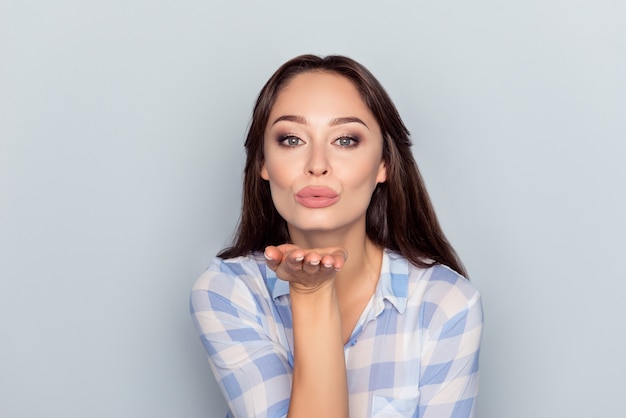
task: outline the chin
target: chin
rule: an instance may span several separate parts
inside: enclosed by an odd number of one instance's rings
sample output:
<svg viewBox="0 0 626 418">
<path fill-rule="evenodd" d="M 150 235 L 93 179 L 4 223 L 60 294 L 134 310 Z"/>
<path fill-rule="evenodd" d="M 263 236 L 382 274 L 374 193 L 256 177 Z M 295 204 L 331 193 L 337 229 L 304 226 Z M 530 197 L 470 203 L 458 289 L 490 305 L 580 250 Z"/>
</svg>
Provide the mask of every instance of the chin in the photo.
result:
<svg viewBox="0 0 626 418">
<path fill-rule="evenodd" d="M 287 221 L 289 227 L 299 231 L 305 234 L 315 234 L 326 233 L 330 234 L 337 233 L 347 233 L 348 230 L 356 226 L 358 226 L 364 229 L 365 225 L 364 219 L 363 217 L 362 227 L 360 224 L 361 218 L 342 221 L 337 220 L 336 218 L 332 219 L 326 219 L 317 221 L 309 219 L 298 222 L 291 222 Z"/>
</svg>

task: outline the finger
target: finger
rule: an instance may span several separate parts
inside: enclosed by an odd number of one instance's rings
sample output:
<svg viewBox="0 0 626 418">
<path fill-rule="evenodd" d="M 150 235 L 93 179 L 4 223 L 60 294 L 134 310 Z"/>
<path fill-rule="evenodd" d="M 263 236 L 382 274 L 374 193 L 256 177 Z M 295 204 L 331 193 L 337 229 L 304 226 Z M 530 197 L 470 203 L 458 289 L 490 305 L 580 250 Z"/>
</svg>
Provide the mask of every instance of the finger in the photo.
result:
<svg viewBox="0 0 626 418">
<path fill-rule="evenodd" d="M 305 255 L 304 251 L 302 249 L 295 247 L 297 248 L 284 255 L 283 266 L 284 264 L 285 269 L 291 272 L 298 272 L 302 270 L 303 262 Z"/>
<path fill-rule="evenodd" d="M 283 254 L 287 254 L 297 249 L 299 249 L 301 248 L 297 246 L 292 244 L 282 244 L 275 247 L 275 248 L 282 252 Z"/>
<path fill-rule="evenodd" d="M 331 269 L 335 268 L 335 264 L 337 264 L 336 258 L 331 255 L 325 255 L 322 259 L 320 264 L 320 268 L 327 269 Z"/>
<path fill-rule="evenodd" d="M 319 272 L 322 258 L 321 254 L 315 253 L 308 253 L 303 261 L 303 269 L 306 273 L 313 274 Z"/>
<path fill-rule="evenodd" d="M 274 246 L 267 246 L 264 251 L 264 258 L 265 256 L 267 266 L 272 270 L 276 270 L 276 269 L 280 264 L 282 260 L 282 253 L 279 249 Z"/>
<path fill-rule="evenodd" d="M 347 251 L 344 248 L 338 247 L 334 248 L 330 252 L 330 254 L 334 257 L 341 257 L 344 261 L 348 259 L 348 255 Z"/>
<path fill-rule="evenodd" d="M 323 260 L 322 261 L 326 267 L 332 265 L 332 269 L 333 268 L 338 271 L 344 266 L 346 261 L 348 257 L 347 251 L 342 248 L 338 248 L 331 252 L 330 257 Z"/>
</svg>

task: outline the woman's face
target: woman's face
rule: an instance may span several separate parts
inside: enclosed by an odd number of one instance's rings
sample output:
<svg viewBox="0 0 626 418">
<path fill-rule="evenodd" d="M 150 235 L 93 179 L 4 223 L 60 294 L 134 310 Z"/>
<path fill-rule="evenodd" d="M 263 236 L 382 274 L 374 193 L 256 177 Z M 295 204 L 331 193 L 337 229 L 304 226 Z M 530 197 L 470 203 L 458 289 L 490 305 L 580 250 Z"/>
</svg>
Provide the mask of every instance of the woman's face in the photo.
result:
<svg viewBox="0 0 626 418">
<path fill-rule="evenodd" d="M 377 183 L 386 181 L 386 172 L 382 157 L 382 135 L 378 124 L 355 87 L 347 78 L 333 73 L 316 71 L 303 73 L 295 77 L 285 85 L 278 95 L 269 117 L 264 137 L 264 162 L 260 173 L 262 178 L 269 181 L 273 202 L 278 211 L 288 224 L 291 234 L 325 231 L 340 231 L 347 232 L 347 228 L 365 228 L 365 214 Z"/>
</svg>

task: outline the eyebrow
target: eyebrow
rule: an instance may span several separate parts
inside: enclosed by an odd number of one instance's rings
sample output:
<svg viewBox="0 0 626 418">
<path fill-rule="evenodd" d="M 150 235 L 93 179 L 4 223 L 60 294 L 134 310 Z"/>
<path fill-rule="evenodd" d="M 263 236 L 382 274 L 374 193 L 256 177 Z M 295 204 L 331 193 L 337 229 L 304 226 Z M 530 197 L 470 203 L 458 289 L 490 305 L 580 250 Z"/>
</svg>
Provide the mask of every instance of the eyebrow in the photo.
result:
<svg viewBox="0 0 626 418">
<path fill-rule="evenodd" d="M 351 123 L 358 123 L 364 126 L 369 129 L 369 127 L 359 118 L 350 116 L 352 117 L 345 117 L 335 118 L 330 121 L 329 125 L 334 126 Z M 308 123 L 305 117 L 294 115 L 284 115 L 277 118 L 272 124 L 272 126 L 281 121 L 289 121 L 305 125 L 309 124 Z"/>
</svg>

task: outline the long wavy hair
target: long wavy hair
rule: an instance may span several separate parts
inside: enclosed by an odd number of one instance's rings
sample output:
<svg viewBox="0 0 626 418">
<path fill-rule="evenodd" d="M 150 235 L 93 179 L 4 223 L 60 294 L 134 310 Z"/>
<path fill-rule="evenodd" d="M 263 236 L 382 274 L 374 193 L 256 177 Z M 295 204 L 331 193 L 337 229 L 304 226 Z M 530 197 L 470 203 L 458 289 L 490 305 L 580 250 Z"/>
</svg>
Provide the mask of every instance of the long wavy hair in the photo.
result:
<svg viewBox="0 0 626 418">
<path fill-rule="evenodd" d="M 366 215 L 366 234 L 374 243 L 400 254 L 417 266 L 426 267 L 436 264 L 444 264 L 467 277 L 464 266 L 442 231 L 412 153 L 410 135 L 395 106 L 378 80 L 362 65 L 347 57 L 335 55 L 320 57 L 313 55 L 301 55 L 286 62 L 274 73 L 261 90 L 256 102 L 245 144 L 247 155 L 244 175 L 242 209 L 238 226 L 231 246 L 217 254 L 221 259 L 246 255 L 256 251 L 264 251 L 266 246 L 291 242 L 286 222 L 279 214 L 273 204 L 269 183 L 260 176 L 264 156 L 263 152 L 264 136 L 271 110 L 279 93 L 294 77 L 305 72 L 318 71 L 334 73 L 347 78 L 358 90 L 363 100 L 379 124 L 383 138 L 383 157 L 387 173 L 386 182 L 378 184 L 373 193 Z"/>
</svg>

